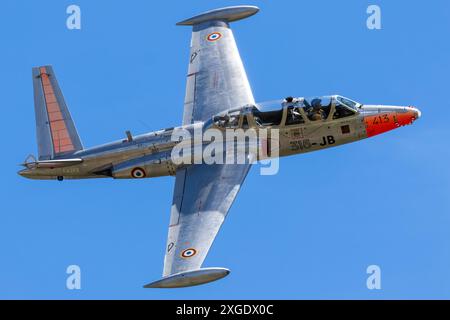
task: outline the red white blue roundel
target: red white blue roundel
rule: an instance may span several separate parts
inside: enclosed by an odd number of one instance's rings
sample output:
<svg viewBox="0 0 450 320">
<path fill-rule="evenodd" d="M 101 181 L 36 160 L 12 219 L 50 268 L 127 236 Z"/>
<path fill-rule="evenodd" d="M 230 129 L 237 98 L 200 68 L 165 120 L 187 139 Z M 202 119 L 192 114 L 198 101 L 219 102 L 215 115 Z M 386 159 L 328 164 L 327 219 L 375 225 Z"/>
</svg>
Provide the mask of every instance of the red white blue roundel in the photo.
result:
<svg viewBox="0 0 450 320">
<path fill-rule="evenodd" d="M 188 248 L 190 249 L 185 249 L 187 250 L 182 251 L 181 256 L 184 258 L 189 258 L 195 255 L 198 252 L 193 248 Z"/>
<path fill-rule="evenodd" d="M 207 36 L 207 40 L 211 42 L 213 42 L 219 40 L 222 36 L 222 34 L 218 32 L 214 32 L 212 33 Z"/>
<path fill-rule="evenodd" d="M 146 175 L 145 171 L 141 168 L 137 167 L 138 168 L 134 168 L 131 173 L 132 177 L 135 178 L 139 179 L 140 178 L 144 178 Z"/>
</svg>

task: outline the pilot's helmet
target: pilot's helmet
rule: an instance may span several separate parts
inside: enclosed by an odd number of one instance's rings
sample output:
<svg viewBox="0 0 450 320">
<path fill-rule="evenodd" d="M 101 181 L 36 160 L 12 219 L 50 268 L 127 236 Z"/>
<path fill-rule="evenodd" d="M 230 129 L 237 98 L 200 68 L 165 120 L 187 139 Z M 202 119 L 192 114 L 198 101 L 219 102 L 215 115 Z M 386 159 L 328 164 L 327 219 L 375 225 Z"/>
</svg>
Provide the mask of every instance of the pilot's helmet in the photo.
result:
<svg viewBox="0 0 450 320">
<path fill-rule="evenodd" d="M 285 100 L 287 103 L 292 103 L 294 99 L 293 97 L 289 96 L 290 97 L 286 97 Z"/>
<path fill-rule="evenodd" d="M 322 99 L 316 98 L 311 101 L 311 105 L 314 109 L 322 107 L 321 106 L 321 100 Z"/>
</svg>

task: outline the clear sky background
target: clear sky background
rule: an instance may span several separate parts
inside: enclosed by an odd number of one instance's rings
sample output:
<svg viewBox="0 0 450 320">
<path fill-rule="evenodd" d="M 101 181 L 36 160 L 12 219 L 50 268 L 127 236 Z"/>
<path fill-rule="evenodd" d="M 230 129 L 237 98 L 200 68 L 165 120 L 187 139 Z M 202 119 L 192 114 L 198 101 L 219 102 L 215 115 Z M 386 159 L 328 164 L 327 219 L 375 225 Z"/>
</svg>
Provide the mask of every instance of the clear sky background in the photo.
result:
<svg viewBox="0 0 450 320">
<path fill-rule="evenodd" d="M 29 1 L 7 0 L 0 3 L 1 70 L 0 85 L 2 116 L 0 131 L 2 138 L 0 200 L 0 298 L 51 298 L 66 299 L 89 298 L 186 299 L 237 298 L 268 299 L 355 298 L 359 299 L 450 298 L 450 152 L 449 147 L 450 3 L 446 1 L 280 1 Z M 237 4 L 255 4 L 262 9 L 255 17 L 231 25 L 257 101 L 280 99 L 287 96 L 313 96 L 339 93 L 366 104 L 414 105 L 422 109 L 422 118 L 414 124 L 374 138 L 328 150 L 281 159 L 279 175 L 260 177 L 258 165 L 252 169 L 203 266 L 229 267 L 233 272 L 225 279 L 198 287 L 171 290 L 143 289 L 143 285 L 161 277 L 174 179 L 170 177 L 135 181 L 94 180 L 57 182 L 25 180 L 16 174 L 28 153 L 37 154 L 31 75 L 32 66 L 52 64 L 85 147 L 125 137 L 126 129 L 136 134 L 181 124 L 191 28 L 174 26 L 177 21 L 213 8 Z M 82 274 L 82 290 L 66 290 L 66 267 L 72 264 L 80 265 Z M 80 5 L 82 12 L 82 30 L 66 29 L 66 7 L 71 4 Z M 382 11 L 382 30 L 366 29 L 366 10 L 369 4 L 378 4 Z M 366 267 L 373 264 L 380 265 L 382 273 L 382 290 L 366 289 Z"/>
</svg>

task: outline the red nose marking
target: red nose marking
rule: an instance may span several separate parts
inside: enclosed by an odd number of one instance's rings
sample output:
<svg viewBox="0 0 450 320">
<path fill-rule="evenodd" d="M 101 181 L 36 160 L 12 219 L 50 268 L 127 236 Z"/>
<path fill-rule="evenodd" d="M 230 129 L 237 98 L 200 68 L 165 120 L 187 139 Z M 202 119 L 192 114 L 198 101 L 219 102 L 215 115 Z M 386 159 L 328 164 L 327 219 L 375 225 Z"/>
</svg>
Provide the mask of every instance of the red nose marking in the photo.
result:
<svg viewBox="0 0 450 320">
<path fill-rule="evenodd" d="M 367 136 L 370 137 L 392 130 L 402 126 L 412 124 L 413 121 L 416 120 L 416 115 L 412 109 L 405 112 L 390 112 L 373 115 L 364 117 L 364 120 L 366 128 Z"/>
</svg>

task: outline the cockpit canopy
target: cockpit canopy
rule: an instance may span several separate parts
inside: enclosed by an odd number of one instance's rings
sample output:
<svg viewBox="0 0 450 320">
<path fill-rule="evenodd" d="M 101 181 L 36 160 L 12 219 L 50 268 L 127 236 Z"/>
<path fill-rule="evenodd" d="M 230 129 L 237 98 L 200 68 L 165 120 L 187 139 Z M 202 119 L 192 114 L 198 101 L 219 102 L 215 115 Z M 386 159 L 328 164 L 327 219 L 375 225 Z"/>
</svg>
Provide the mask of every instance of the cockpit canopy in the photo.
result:
<svg viewBox="0 0 450 320">
<path fill-rule="evenodd" d="M 330 121 L 356 115 L 361 105 L 353 100 L 337 95 L 332 96 L 327 96 L 311 98 L 289 98 L 282 100 L 278 100 L 259 103 L 255 105 L 250 105 L 240 108 L 229 110 L 213 117 L 208 123 L 221 128 L 237 128 L 260 127 L 288 126 L 320 121 Z"/>
</svg>

